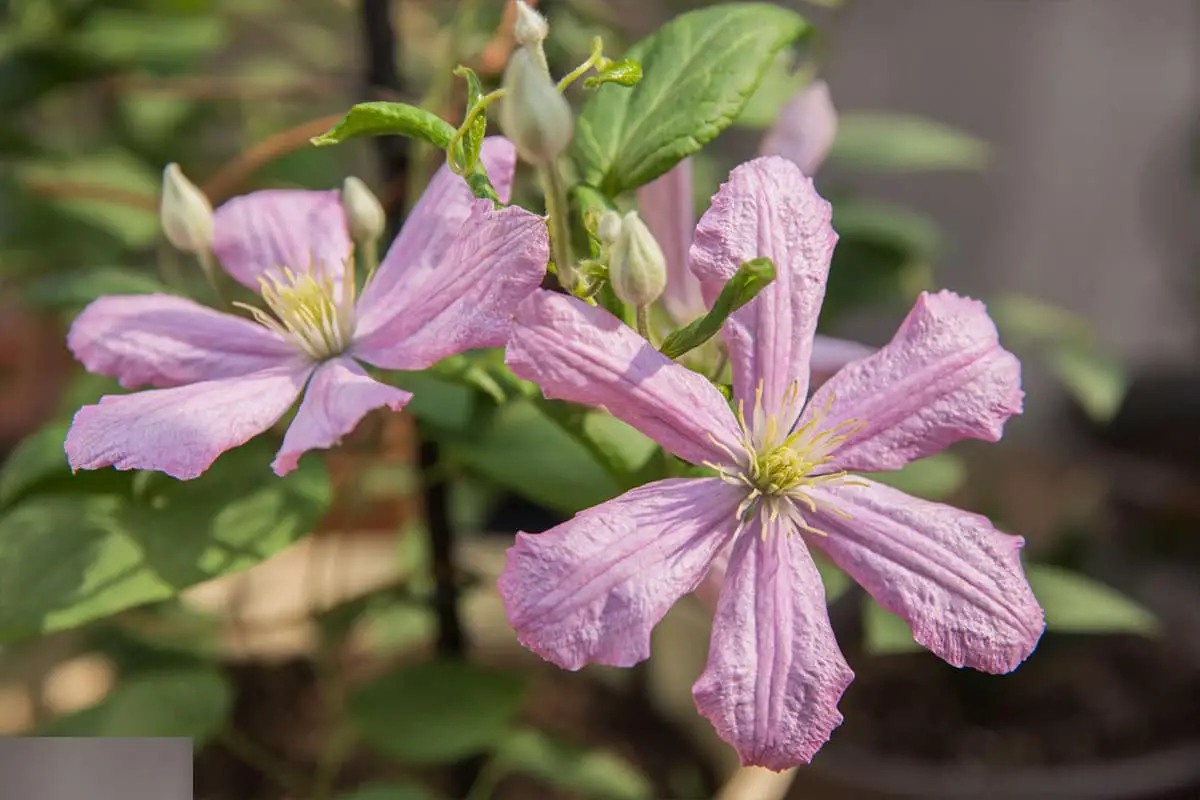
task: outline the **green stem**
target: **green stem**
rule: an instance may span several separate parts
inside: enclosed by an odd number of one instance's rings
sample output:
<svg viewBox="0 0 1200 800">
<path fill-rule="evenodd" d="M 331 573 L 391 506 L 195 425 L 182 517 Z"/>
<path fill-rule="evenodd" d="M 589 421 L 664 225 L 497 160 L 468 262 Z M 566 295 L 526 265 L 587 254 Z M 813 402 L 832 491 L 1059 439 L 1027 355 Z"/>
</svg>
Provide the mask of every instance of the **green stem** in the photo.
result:
<svg viewBox="0 0 1200 800">
<path fill-rule="evenodd" d="M 481 98 L 465 117 L 463 122 L 452 137 L 446 149 L 446 153 L 448 164 L 455 173 L 460 175 L 466 173 L 465 165 L 456 164 L 455 154 L 459 144 L 476 117 L 481 113 L 485 112 L 488 105 L 495 100 L 504 97 L 507 93 L 507 89 L 499 88 Z"/>
<path fill-rule="evenodd" d="M 650 343 L 651 340 L 649 305 L 638 305 L 635 309 L 636 328 L 639 334 Z"/>
<path fill-rule="evenodd" d="M 196 252 L 196 257 L 203 272 L 215 295 L 218 305 L 228 308 L 232 306 L 226 296 L 220 283 L 220 276 L 213 253 L 209 249 Z"/>
<path fill-rule="evenodd" d="M 556 165 L 552 162 L 537 168 L 543 187 L 546 209 L 549 221 L 552 251 L 559 281 L 565 291 L 574 295 L 577 283 L 571 252 L 570 229 L 566 188 Z"/>
<path fill-rule="evenodd" d="M 594 66 L 599 63 L 603 56 L 603 47 L 601 37 L 594 37 L 592 43 L 592 48 L 590 57 L 574 70 L 566 75 L 558 82 L 557 87 L 559 92 L 563 92 L 576 80 Z"/>
</svg>

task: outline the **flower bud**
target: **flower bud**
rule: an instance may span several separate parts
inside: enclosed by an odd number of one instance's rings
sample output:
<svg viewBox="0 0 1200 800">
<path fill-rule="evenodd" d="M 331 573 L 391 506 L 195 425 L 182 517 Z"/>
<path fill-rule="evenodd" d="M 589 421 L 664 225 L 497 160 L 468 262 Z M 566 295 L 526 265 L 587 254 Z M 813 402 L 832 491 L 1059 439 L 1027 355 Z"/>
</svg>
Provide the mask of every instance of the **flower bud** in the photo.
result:
<svg viewBox="0 0 1200 800">
<path fill-rule="evenodd" d="M 505 71 L 502 85 L 508 94 L 500 101 L 499 118 L 500 126 L 524 160 L 536 165 L 545 165 L 552 162 L 566 149 L 573 135 L 574 121 L 570 107 L 549 76 L 538 64 L 534 53 L 523 46 L 514 52 Z"/>
<path fill-rule="evenodd" d="M 164 169 L 160 216 L 162 227 L 169 242 L 180 251 L 202 254 L 210 251 L 213 239 L 213 209 L 208 199 L 200 189 L 184 176 L 178 164 L 172 162 Z"/>
<path fill-rule="evenodd" d="M 362 180 L 350 175 L 344 182 L 341 195 L 341 203 L 351 237 L 354 242 L 361 245 L 374 242 L 383 234 L 386 223 L 385 212 L 380 202 Z"/>
<path fill-rule="evenodd" d="M 620 234 L 622 222 L 621 216 L 618 212 L 611 210 L 606 210 L 601 216 L 597 225 L 597 237 L 603 245 L 610 247 L 616 242 Z"/>
<path fill-rule="evenodd" d="M 546 18 L 522 0 L 517 0 L 516 7 L 516 14 L 513 32 L 516 42 L 523 47 L 532 48 L 539 47 L 548 36 L 549 28 Z"/>
<path fill-rule="evenodd" d="M 611 286 L 619 299 L 636 307 L 647 306 L 659 297 L 665 288 L 667 275 L 665 258 L 658 243 L 636 212 L 629 212 L 622 218 L 618 237 L 612 246 L 609 264 L 609 274 Z"/>
</svg>

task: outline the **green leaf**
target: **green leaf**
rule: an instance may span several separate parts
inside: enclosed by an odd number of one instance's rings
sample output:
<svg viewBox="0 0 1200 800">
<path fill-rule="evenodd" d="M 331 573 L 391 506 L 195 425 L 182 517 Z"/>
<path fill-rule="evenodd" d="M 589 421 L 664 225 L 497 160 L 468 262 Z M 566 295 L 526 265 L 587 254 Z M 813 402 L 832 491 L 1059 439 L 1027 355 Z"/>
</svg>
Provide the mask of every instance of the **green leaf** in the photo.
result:
<svg viewBox="0 0 1200 800">
<path fill-rule="evenodd" d="M 785 49 L 777 53 L 771 64 L 764 73 L 758 87 L 735 122 L 738 127 L 765 129 L 775 124 L 787 103 L 806 86 L 812 74 L 807 71 L 792 69 L 796 54 L 790 49 Z"/>
<path fill-rule="evenodd" d="M 518 674 L 490 669 L 462 662 L 440 661 L 404 666 L 356 690 L 349 698 L 348 711 L 352 721 L 365 740 L 384 754 L 405 764 L 435 764 L 451 762 L 488 749 L 501 741 L 520 708 L 525 690 L 524 680 Z"/>
<path fill-rule="evenodd" d="M 473 413 L 475 397 L 474 392 L 467 386 L 451 382 L 428 372 L 386 372 L 383 377 L 388 383 L 412 393 L 412 399 L 404 409 L 421 421 L 451 432 L 463 430 L 468 427 Z"/>
<path fill-rule="evenodd" d="M 57 477 L 70 473 L 63 447 L 68 426 L 64 424 L 47 426 L 24 438 L 9 454 L 0 467 L 0 506 L 7 506 L 31 489 L 49 478 Z"/>
<path fill-rule="evenodd" d="M 886 203 L 849 198 L 835 202 L 832 223 L 842 241 L 865 240 L 886 247 L 891 247 L 916 257 L 930 258 L 938 253 L 942 245 L 942 237 L 935 223 L 926 217 L 903 208 Z"/>
<path fill-rule="evenodd" d="M 311 143 L 316 146 L 328 146 L 342 143 L 350 139 L 365 136 L 397 135 L 424 140 L 443 150 L 447 148 L 456 131 L 454 127 L 433 113 L 405 103 L 377 101 L 357 104 L 329 131 L 311 139 Z"/>
<path fill-rule="evenodd" d="M 739 116 L 777 52 L 811 30 L 806 20 L 794 12 L 766 3 L 727 3 L 682 14 L 631 48 L 625 58 L 641 63 L 645 77 L 631 90 L 621 86 L 601 86 L 584 106 L 577 123 L 572 152 L 585 181 L 612 196 L 650 182 L 713 139 Z"/>
<path fill-rule="evenodd" d="M 59 310 L 81 308 L 101 296 L 115 294 L 143 294 L 170 291 L 158 279 L 142 271 L 113 266 L 72 270 L 59 274 L 50 274 L 25 288 L 25 299 L 32 307 L 49 310 Z"/>
<path fill-rule="evenodd" d="M 475 118 L 463 136 L 464 166 L 467 171 L 473 170 L 478 160 L 487 124 L 486 113 L 481 112 Z M 482 85 L 476 73 L 471 68 L 460 66 L 454 70 L 454 74 L 465 78 L 467 85 L 467 102 L 464 119 L 478 106 L 484 95 Z"/>
<path fill-rule="evenodd" d="M 769 258 L 756 258 L 742 264 L 725 285 L 708 313 L 688 325 L 674 331 L 667 337 L 659 348 L 661 353 L 672 359 L 677 358 L 685 353 L 702 345 L 719 332 L 727 318 L 733 313 L 748 303 L 763 289 L 775 279 L 775 266 Z"/>
<path fill-rule="evenodd" d="M 1071 633 L 1120 633 L 1153 634 L 1159 631 L 1159 622 L 1153 613 L 1109 586 L 1077 573 L 1046 564 L 1026 565 L 1026 574 L 1037 599 L 1045 610 L 1047 630 Z"/>
<path fill-rule="evenodd" d="M 473 472 L 513 491 L 536 503 L 570 514 L 608 500 L 620 492 L 621 488 L 607 469 L 585 445 L 566 431 L 536 404 L 522 400 L 509 403 L 496 410 L 489 423 L 462 441 L 447 441 L 447 453 Z"/>
<path fill-rule="evenodd" d="M 991 149 L 984 141 L 944 124 L 920 117 L 880 112 L 850 112 L 839 114 L 837 137 L 830 156 L 833 161 L 856 168 L 891 171 L 966 170 L 980 169 L 988 164 Z"/>
<path fill-rule="evenodd" d="M 47 736 L 82 737 L 179 737 L 192 738 L 197 749 L 222 728 L 231 710 L 232 694 L 224 677 L 213 668 L 202 667 L 136 675 L 121 681 L 99 704 L 53 721 L 38 733 Z"/>
<path fill-rule="evenodd" d="M 864 597 L 863 602 L 864 645 L 866 651 L 873 655 L 884 655 L 916 652 L 923 649 L 915 640 L 907 623 L 900 617 L 884 609 L 870 597 Z"/>
<path fill-rule="evenodd" d="M 656 442 L 622 421 L 603 411 L 589 411 L 583 418 L 582 426 L 583 432 L 593 442 L 594 446 L 606 455 L 610 464 L 620 472 L 632 475 L 642 469 L 655 452 L 658 446 Z"/>
<path fill-rule="evenodd" d="M 1110 421 L 1120 408 L 1129 386 L 1129 379 L 1120 364 L 1114 359 L 1085 346 L 1064 342 L 1054 348 L 1050 354 L 1049 365 L 1057 376 L 1076 399 L 1088 415 L 1096 422 L 1103 423 Z"/>
<path fill-rule="evenodd" d="M 832 603 L 840 597 L 853 585 L 853 581 L 847 574 L 824 558 L 814 558 L 814 562 L 822 579 L 825 591 L 827 604 Z"/>
<path fill-rule="evenodd" d="M 225 43 L 226 33 L 220 17 L 215 14 L 188 14 L 178 15 L 142 12 L 126 9 L 100 8 L 90 14 L 85 25 L 73 38 L 72 44 L 82 52 L 108 60 L 130 62 L 176 63 L 190 61 L 217 49 Z"/>
<path fill-rule="evenodd" d="M 1003 337 L 1019 345 L 1031 345 L 1069 341 L 1081 344 L 1091 342 L 1093 335 L 1092 327 L 1086 317 L 1039 300 L 1018 295 L 1007 294 L 988 301 L 988 312 L 995 322 Z"/>
<path fill-rule="evenodd" d="M 202 477 L 182 483 L 156 473 L 116 473 L 105 470 L 95 476 L 102 486 L 113 480 L 121 489 L 85 494 L 59 492 L 35 495 L 0 513 L 0 640 L 74 627 L 137 605 L 170 597 L 189 586 L 255 565 L 308 533 L 328 507 L 331 491 L 322 463 L 310 459 L 285 478 L 278 478 L 268 469 L 274 448 L 265 439 L 227 453 Z M 93 476 L 74 478 L 86 485 Z"/>
<path fill-rule="evenodd" d="M 632 60 L 621 60 L 610 64 L 596 75 L 584 80 L 584 89 L 594 89 L 608 83 L 613 83 L 626 87 L 632 87 L 638 84 L 643 78 L 641 64 Z"/>
<path fill-rule="evenodd" d="M 967 475 L 966 466 L 958 456 L 948 453 L 939 453 L 910 463 L 895 471 L 875 473 L 871 474 L 872 479 L 901 490 L 909 494 L 931 500 L 942 500 L 954 494 L 964 483 Z"/>
<path fill-rule="evenodd" d="M 558 741 L 538 730 L 521 728 L 506 735 L 495 755 L 494 767 L 500 774 L 519 773 L 530 775 L 546 784 L 575 796 L 600 800 L 651 800 L 654 796 L 653 784 L 629 762 L 614 754 L 582 748 Z"/>
<path fill-rule="evenodd" d="M 375 783 L 360 787 L 348 794 L 341 795 L 335 800 L 436 800 L 436 796 L 424 787 L 414 782 L 390 782 L 386 783 Z"/>
</svg>

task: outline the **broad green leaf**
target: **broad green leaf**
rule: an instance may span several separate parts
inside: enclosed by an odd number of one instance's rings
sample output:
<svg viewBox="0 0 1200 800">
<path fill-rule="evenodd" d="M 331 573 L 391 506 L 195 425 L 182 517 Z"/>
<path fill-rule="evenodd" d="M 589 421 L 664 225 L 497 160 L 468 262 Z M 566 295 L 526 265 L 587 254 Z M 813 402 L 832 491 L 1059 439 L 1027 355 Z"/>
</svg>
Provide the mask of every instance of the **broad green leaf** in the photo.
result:
<svg viewBox="0 0 1200 800">
<path fill-rule="evenodd" d="M 589 437 L 597 448 L 607 456 L 611 464 L 623 473 L 635 473 L 644 467 L 659 446 L 655 442 L 627 424 L 603 411 L 593 411 L 586 414 L 582 422 L 584 434 Z"/>
<path fill-rule="evenodd" d="M 832 603 L 844 594 L 853 584 L 852 579 L 843 571 L 822 557 L 815 557 L 814 561 L 822 580 L 825 591 L 827 604 Z"/>
<path fill-rule="evenodd" d="M 832 161 L 856 168 L 891 171 L 910 171 L 980 169 L 988 164 L 991 149 L 984 141 L 944 124 L 920 117 L 882 112 L 848 112 L 839 114 L 838 132 L 830 157 Z"/>
<path fill-rule="evenodd" d="M 330 130 L 312 139 L 312 145 L 321 146 L 339 144 L 353 138 L 364 136 L 397 135 L 424 140 L 443 150 L 448 146 L 456 131 L 454 127 L 433 113 L 405 103 L 379 101 L 357 104 Z"/>
<path fill-rule="evenodd" d="M 1091 348 L 1063 342 L 1050 352 L 1049 366 L 1094 421 L 1104 423 L 1110 421 L 1119 409 L 1129 386 L 1129 379 L 1119 363 L 1115 360 Z"/>
<path fill-rule="evenodd" d="M 1071 633 L 1122 633 L 1153 634 L 1159 630 L 1159 623 L 1153 613 L 1111 587 L 1087 577 L 1058 567 L 1042 564 L 1026 565 L 1026 573 L 1035 596 L 1045 610 L 1047 630 Z"/>
<path fill-rule="evenodd" d="M 135 675 L 122 680 L 99 704 L 53 721 L 41 731 L 40 735 L 74 737 L 184 737 L 193 739 L 197 749 L 222 728 L 231 710 L 232 694 L 224 677 L 213 668 L 201 667 Z"/>
<path fill-rule="evenodd" d="M 916 256 L 929 258 L 937 254 L 942 244 L 942 237 L 935 223 L 926 217 L 901 207 L 879 202 L 848 198 L 834 203 L 832 224 L 842 241 L 864 240 L 895 248 Z"/>
<path fill-rule="evenodd" d="M 474 473 L 509 489 L 532 501 L 563 512 L 572 513 L 607 500 L 619 493 L 621 488 L 605 467 L 587 447 L 565 430 L 532 402 L 522 400 L 509 403 L 495 411 L 488 424 L 464 440 L 447 442 L 447 453 Z"/>
<path fill-rule="evenodd" d="M 502 740 L 520 708 L 525 690 L 524 678 L 516 674 L 453 661 L 438 661 L 404 666 L 356 690 L 348 699 L 349 718 L 366 741 L 385 755 L 407 764 L 432 764 L 447 763 L 488 749 Z"/>
<path fill-rule="evenodd" d="M 921 651 L 922 647 L 916 642 L 908 625 L 902 618 L 884 609 L 870 597 L 864 597 L 863 604 L 864 644 L 867 652 L 874 655 L 885 655 Z"/>
<path fill-rule="evenodd" d="M 386 783 L 374 783 L 363 786 L 347 794 L 339 795 L 335 800 L 436 800 L 437 796 L 421 785 L 413 782 L 390 782 Z"/>
<path fill-rule="evenodd" d="M 664 356 L 674 359 L 702 345 L 718 333 L 730 315 L 748 303 L 775 278 L 775 266 L 768 258 L 756 258 L 742 264 L 732 277 L 727 281 L 708 313 L 688 325 L 673 331 L 663 342 L 659 349 Z"/>
<path fill-rule="evenodd" d="M 122 267 L 111 266 L 76 269 L 61 273 L 52 273 L 28 286 L 25 291 L 25 299 L 33 307 L 50 310 L 57 310 L 81 308 L 101 296 L 115 294 L 141 294 L 170 291 L 160 280 L 145 272 Z"/>
<path fill-rule="evenodd" d="M 648 183 L 700 148 L 732 123 L 740 114 L 777 52 L 811 30 L 806 20 L 794 12 L 766 3 L 727 3 L 682 14 L 631 48 L 625 57 L 640 63 L 645 77 L 633 88 L 610 85 L 600 87 L 584 106 L 577 123 L 572 152 L 585 181 L 612 196 Z"/>
<path fill-rule="evenodd" d="M 423 422 L 451 432 L 464 430 L 470 422 L 474 406 L 474 393 L 466 386 L 451 382 L 427 372 L 388 372 L 382 377 L 389 383 L 410 392 L 414 395 L 404 410 Z"/>
<path fill-rule="evenodd" d="M 224 455 L 206 474 L 192 481 L 179 482 L 157 473 L 125 473 L 124 491 L 37 494 L 0 513 L 0 640 L 71 628 L 134 606 L 171 597 L 188 586 L 255 565 L 307 534 L 327 509 L 331 492 L 322 463 L 310 460 L 281 480 L 268 469 L 274 448 L 266 441 L 252 443 Z M 109 470 L 95 475 L 98 481 L 123 477 Z M 93 476 L 75 478 L 87 483 Z"/>
<path fill-rule="evenodd" d="M 910 463 L 898 470 L 889 472 L 872 473 L 871 479 L 894 487 L 909 494 L 931 500 L 942 500 L 954 494 L 962 485 L 966 478 L 966 466 L 958 456 L 948 453 L 939 453 Z"/>
<path fill-rule="evenodd" d="M 548 785 L 578 797 L 599 800 L 651 800 L 654 796 L 653 784 L 631 764 L 615 754 L 586 749 L 553 739 L 548 734 L 533 729 L 521 728 L 506 735 L 495 754 L 495 768 L 500 774 L 519 773 L 530 775 Z"/>
<path fill-rule="evenodd" d="M 596 75 L 585 79 L 584 84 L 585 89 L 594 89 L 607 83 L 614 83 L 621 86 L 630 87 L 637 85 L 644 77 L 640 63 L 630 60 L 622 60 L 611 64 L 602 70 Z"/>
<path fill-rule="evenodd" d="M 806 86 L 811 76 L 810 72 L 794 69 L 795 53 L 790 49 L 785 49 L 777 53 L 771 64 L 764 73 L 758 87 L 735 122 L 735 126 L 750 128 L 768 128 L 775 124 L 788 101 Z"/>
<path fill-rule="evenodd" d="M 1024 345 L 1069 341 L 1079 343 L 1091 342 L 1093 335 L 1092 327 L 1087 319 L 1080 315 L 1037 299 L 1016 295 L 1006 294 L 988 301 L 988 312 L 995 322 L 1003 338 L 1011 340 L 1013 344 Z"/>
<path fill-rule="evenodd" d="M 30 489 L 47 479 L 68 474 L 69 470 L 63 446 L 68 426 L 64 424 L 47 426 L 26 437 L 11 451 L 0 467 L 0 507 L 8 505 Z"/>
<path fill-rule="evenodd" d="M 179 15 L 135 11 L 130 9 L 100 8 L 88 15 L 87 22 L 74 37 L 73 44 L 82 51 L 107 60 L 131 62 L 186 62 L 213 51 L 224 44 L 226 34 L 220 16 L 213 14 Z"/>
</svg>

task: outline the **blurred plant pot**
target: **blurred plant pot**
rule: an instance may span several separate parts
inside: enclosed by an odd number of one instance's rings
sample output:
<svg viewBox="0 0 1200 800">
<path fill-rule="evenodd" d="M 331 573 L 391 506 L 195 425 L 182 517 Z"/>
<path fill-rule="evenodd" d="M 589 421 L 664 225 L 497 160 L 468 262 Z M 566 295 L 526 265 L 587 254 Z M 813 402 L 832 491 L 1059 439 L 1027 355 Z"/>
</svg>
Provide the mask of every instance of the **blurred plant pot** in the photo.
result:
<svg viewBox="0 0 1200 800">
<path fill-rule="evenodd" d="M 0 298 L 0 453 L 5 452 L 20 440 L 35 430 L 55 413 L 70 374 L 72 359 L 65 346 L 65 336 L 57 319 L 50 315 L 36 314 L 23 307 L 15 297 Z"/>
</svg>

